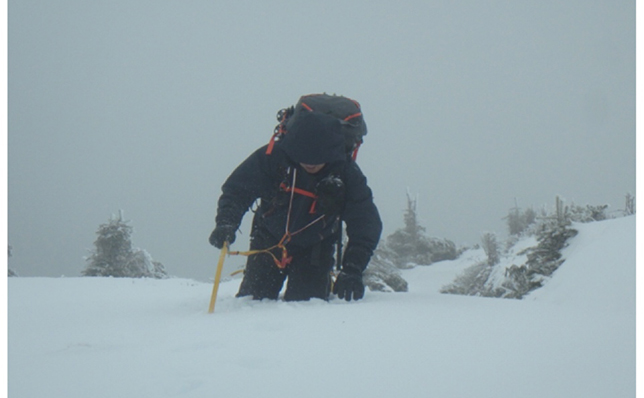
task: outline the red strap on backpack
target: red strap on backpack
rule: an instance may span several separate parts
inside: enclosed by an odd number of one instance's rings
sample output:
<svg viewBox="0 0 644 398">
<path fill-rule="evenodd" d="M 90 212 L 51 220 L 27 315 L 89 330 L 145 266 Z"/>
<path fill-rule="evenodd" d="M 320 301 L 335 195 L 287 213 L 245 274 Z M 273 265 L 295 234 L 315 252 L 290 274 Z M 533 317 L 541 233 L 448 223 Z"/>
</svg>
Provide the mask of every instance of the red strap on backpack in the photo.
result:
<svg viewBox="0 0 644 398">
<path fill-rule="evenodd" d="M 287 186 L 283 181 L 280 185 L 280 189 L 281 189 L 286 192 L 293 192 L 314 199 L 309 211 L 310 215 L 315 213 L 315 207 L 317 202 L 318 196 L 312 192 L 301 189 L 296 187 L 294 188 Z"/>
<path fill-rule="evenodd" d="M 272 152 L 275 142 L 275 140 L 278 135 L 278 133 L 274 133 L 270 140 L 266 151 L 266 155 L 270 155 Z"/>
</svg>

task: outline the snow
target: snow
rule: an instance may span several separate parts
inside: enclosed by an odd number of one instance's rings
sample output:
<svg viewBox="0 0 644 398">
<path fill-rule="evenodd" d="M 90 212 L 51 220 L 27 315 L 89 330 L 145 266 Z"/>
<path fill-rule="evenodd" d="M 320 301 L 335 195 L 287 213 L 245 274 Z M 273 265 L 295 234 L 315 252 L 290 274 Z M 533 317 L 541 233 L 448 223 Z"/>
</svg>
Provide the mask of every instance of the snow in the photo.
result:
<svg viewBox="0 0 644 398">
<path fill-rule="evenodd" d="M 289 303 L 233 298 L 240 279 L 222 282 L 214 314 L 206 313 L 213 285 L 184 279 L 50 278 L 8 278 L 8 397 L 120 397 L 326 397 L 330 396 L 463 397 L 635 397 L 635 216 L 575 226 L 580 231 L 563 254 L 567 260 L 542 289 L 535 291 L 523 300 L 498 299 L 440 294 L 438 290 L 483 255 L 481 250 L 466 252 L 458 260 L 402 271 L 410 286 L 409 293 L 369 293 L 358 303 L 338 300 Z"/>
</svg>

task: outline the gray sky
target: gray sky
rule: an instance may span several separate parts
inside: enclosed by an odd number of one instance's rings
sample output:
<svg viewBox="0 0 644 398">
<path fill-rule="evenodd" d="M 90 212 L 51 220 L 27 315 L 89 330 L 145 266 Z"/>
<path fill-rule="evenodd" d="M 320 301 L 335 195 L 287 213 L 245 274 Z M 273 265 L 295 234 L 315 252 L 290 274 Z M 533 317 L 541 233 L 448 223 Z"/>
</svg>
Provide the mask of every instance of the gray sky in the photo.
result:
<svg viewBox="0 0 644 398">
<path fill-rule="evenodd" d="M 329 1 L 305 4 L 299 1 L 168 1 L 164 0 L 54 1 L 12 0 L 9 4 L 9 65 L 8 239 L 14 250 L 9 265 L 22 276 L 79 276 L 100 225 L 121 209 L 134 227 L 133 245 L 146 250 L 175 276 L 205 279 L 213 277 L 218 253 L 206 241 L 214 225 L 215 204 L 225 177 L 256 148 L 267 143 L 274 127 L 276 110 L 294 104 L 300 95 L 318 92 L 343 94 L 361 102 L 369 130 L 357 161 L 369 179 L 385 225 L 384 237 L 401 227 L 407 189 L 418 198 L 418 214 L 429 235 L 451 239 L 458 244 L 476 244 L 484 231 L 507 233 L 502 219 L 517 200 L 520 207 L 552 206 L 557 195 L 581 205 L 609 204 L 614 211 L 622 208 L 626 192 L 635 193 L 635 1 L 558 1 Z M 237 246 L 246 247 L 250 218 L 247 214 Z M 242 264 L 243 258 L 229 258 L 227 267 Z"/>
</svg>

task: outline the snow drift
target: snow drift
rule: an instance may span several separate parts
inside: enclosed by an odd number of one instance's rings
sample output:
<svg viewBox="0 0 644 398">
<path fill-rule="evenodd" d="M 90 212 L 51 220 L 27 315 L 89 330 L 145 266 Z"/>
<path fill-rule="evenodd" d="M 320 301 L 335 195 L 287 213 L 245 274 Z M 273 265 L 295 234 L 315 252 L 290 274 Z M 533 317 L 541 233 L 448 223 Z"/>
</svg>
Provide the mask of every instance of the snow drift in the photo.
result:
<svg viewBox="0 0 644 398">
<path fill-rule="evenodd" d="M 522 300 L 497 299 L 439 294 L 440 288 L 454 279 L 479 253 L 466 251 L 459 259 L 404 271 L 409 293 L 368 292 L 363 301 L 347 303 L 339 300 L 290 303 L 233 298 L 239 280 L 222 283 L 214 315 L 206 313 L 212 285 L 183 279 L 47 278 L 9 278 L 8 328 L 9 397 L 84 397 L 313 397 L 342 396 L 453 397 L 631 397 L 635 395 L 635 216 L 575 226 L 579 233 L 564 251 L 565 262 L 545 285 Z"/>
</svg>

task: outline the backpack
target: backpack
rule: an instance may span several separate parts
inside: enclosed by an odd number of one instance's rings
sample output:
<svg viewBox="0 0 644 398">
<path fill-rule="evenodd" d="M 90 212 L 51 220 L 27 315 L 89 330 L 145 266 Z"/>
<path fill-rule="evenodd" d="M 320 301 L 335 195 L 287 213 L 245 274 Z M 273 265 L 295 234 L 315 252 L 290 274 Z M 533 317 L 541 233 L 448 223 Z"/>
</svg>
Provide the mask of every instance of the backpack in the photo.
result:
<svg viewBox="0 0 644 398">
<path fill-rule="evenodd" d="M 266 154 L 271 154 L 275 142 L 288 133 L 289 126 L 305 112 L 309 112 L 313 111 L 320 112 L 333 116 L 340 120 L 345 141 L 345 149 L 348 157 L 355 161 L 359 147 L 363 142 L 363 138 L 367 133 L 367 128 L 362 113 L 360 105 L 357 101 L 343 96 L 333 95 L 324 94 L 313 94 L 302 96 L 299 100 L 296 105 L 288 108 L 281 109 L 277 114 L 278 125 L 274 128 L 274 133 L 269 143 Z"/>
</svg>

